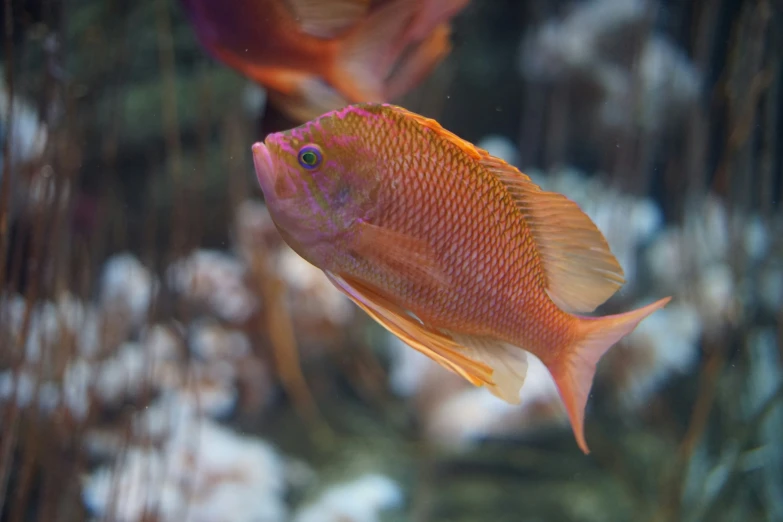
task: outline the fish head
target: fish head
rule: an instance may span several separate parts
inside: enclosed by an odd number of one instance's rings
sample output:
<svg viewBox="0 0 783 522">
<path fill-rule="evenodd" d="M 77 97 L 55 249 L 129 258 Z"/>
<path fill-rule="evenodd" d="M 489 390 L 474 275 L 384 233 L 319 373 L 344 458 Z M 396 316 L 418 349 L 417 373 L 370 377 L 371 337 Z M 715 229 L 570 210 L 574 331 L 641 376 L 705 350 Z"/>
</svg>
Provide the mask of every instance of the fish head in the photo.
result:
<svg viewBox="0 0 783 522">
<path fill-rule="evenodd" d="M 263 143 L 255 143 L 252 148 L 256 173 L 269 211 L 276 225 L 290 245 L 307 259 L 306 251 L 319 245 L 336 243 L 348 233 L 357 221 L 369 219 L 375 207 L 380 179 L 378 172 L 377 156 L 368 140 L 362 138 L 362 131 L 355 118 L 346 118 L 335 110 L 292 130 L 267 135 Z"/>
</svg>

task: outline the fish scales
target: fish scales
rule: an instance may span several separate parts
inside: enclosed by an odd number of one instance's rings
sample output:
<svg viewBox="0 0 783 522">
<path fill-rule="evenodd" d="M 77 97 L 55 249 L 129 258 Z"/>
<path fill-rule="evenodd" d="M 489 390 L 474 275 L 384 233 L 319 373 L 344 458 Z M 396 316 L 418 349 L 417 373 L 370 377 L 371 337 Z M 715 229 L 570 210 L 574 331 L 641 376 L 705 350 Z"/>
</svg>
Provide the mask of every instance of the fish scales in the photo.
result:
<svg viewBox="0 0 783 522">
<path fill-rule="evenodd" d="M 563 196 L 541 190 L 515 168 L 448 132 L 435 122 L 390 104 L 360 104 L 333 111 L 290 131 L 273 134 L 253 146 L 255 169 L 272 217 L 288 245 L 323 272 L 344 293 L 383 326 L 411 346 L 475 384 L 487 386 L 494 395 L 516 404 L 527 372 L 526 353 L 534 353 L 550 371 L 564 402 L 578 446 L 588 453 L 584 435 L 584 411 L 598 361 L 609 348 L 635 328 L 640 321 L 670 301 L 668 297 L 627 313 L 600 317 L 583 316 L 607 300 L 624 282 L 622 271 L 599 230 L 577 205 Z"/>
<path fill-rule="evenodd" d="M 569 320 L 568 316 L 543 299 L 536 300 L 539 294 L 529 290 L 543 285 L 543 274 L 529 230 L 499 182 L 454 146 L 439 144 L 435 134 L 397 116 L 366 128 L 368 144 L 376 144 L 382 136 L 400 136 L 393 139 L 393 145 L 379 151 L 381 162 L 393 168 L 384 172 L 381 184 L 379 206 L 374 224 L 411 236 L 425 238 L 433 247 L 449 276 L 461 283 L 442 289 L 434 289 L 404 281 L 393 281 L 396 295 L 420 317 L 436 322 L 446 328 L 459 328 L 478 335 L 501 334 L 504 340 L 536 350 L 528 335 L 540 322 L 536 317 L 530 321 L 520 320 L 519 311 L 531 309 L 555 315 L 548 341 L 557 343 L 557 326 Z M 393 283 L 379 279 L 371 264 L 366 264 L 362 275 L 382 286 Z M 427 154 L 428 147 L 441 145 L 435 158 Z M 404 139 L 425 132 L 426 140 Z M 455 233 L 452 224 L 455 218 L 460 226 Z M 426 310 L 416 305 L 422 302 L 430 304 Z"/>
</svg>

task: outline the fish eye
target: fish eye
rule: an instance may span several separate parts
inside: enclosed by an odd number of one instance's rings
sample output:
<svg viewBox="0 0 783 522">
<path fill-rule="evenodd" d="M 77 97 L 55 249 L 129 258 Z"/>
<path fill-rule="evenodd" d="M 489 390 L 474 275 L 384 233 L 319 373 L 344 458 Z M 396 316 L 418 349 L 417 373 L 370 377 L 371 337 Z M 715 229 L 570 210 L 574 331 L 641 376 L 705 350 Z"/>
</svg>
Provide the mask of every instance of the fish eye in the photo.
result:
<svg viewBox="0 0 783 522">
<path fill-rule="evenodd" d="M 313 145 L 309 145 L 300 149 L 298 156 L 299 165 L 306 169 L 311 170 L 319 167 L 322 161 L 322 154 L 319 147 Z"/>
</svg>

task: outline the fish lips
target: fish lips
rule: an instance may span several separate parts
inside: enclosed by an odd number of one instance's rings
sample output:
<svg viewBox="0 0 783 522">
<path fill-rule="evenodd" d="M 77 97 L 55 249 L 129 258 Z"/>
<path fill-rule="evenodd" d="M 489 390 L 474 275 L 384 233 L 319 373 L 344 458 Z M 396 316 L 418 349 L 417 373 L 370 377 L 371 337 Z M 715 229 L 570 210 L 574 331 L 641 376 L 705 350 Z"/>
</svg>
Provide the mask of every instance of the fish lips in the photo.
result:
<svg viewBox="0 0 783 522">
<path fill-rule="evenodd" d="M 257 178 L 262 189 L 266 197 L 271 197 L 274 193 L 275 171 L 274 165 L 270 151 L 265 144 L 261 142 L 256 142 L 252 147 L 253 160 Z"/>
</svg>

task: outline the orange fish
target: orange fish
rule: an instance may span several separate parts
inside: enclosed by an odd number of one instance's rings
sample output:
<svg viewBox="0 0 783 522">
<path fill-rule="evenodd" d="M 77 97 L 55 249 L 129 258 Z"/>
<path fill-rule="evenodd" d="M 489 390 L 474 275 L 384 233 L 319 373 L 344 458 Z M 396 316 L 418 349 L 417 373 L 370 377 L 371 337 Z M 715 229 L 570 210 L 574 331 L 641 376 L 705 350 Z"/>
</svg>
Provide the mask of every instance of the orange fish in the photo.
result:
<svg viewBox="0 0 783 522">
<path fill-rule="evenodd" d="M 399 96 L 420 82 L 450 52 L 450 30 L 447 21 L 463 8 L 469 0 L 268 0 L 182 0 L 201 43 L 217 58 L 268 89 L 271 101 L 291 117 L 301 121 L 348 104 L 365 101 L 385 101 Z"/>
<path fill-rule="evenodd" d="M 362 309 L 405 342 L 476 385 L 486 385 L 496 396 L 516 404 L 527 371 L 526 352 L 531 352 L 544 363 L 552 375 L 564 401 L 578 446 L 588 453 L 583 431 L 584 411 L 598 361 L 609 348 L 635 328 L 640 321 L 669 302 L 670 297 L 631 312 L 603 317 L 581 316 L 608 300 L 624 282 L 623 272 L 598 228 L 577 205 L 562 195 L 544 191 L 516 169 L 442 128 L 438 123 L 390 104 L 362 104 L 334 111 L 294 129 L 269 135 L 264 142 L 253 145 L 254 166 L 271 215 L 285 241 L 300 255 L 327 274 L 330 280 Z"/>
</svg>

